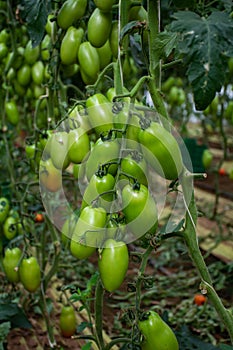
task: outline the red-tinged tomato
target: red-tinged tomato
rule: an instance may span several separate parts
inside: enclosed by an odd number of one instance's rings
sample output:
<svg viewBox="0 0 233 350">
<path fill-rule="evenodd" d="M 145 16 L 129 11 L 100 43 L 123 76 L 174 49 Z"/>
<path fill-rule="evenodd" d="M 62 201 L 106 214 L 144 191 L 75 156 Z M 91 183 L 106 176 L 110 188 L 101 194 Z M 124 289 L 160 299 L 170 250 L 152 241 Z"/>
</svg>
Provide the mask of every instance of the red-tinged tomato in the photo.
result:
<svg viewBox="0 0 233 350">
<path fill-rule="evenodd" d="M 36 213 L 34 220 L 34 221 L 38 223 L 42 223 L 44 221 L 44 217 L 42 213 Z"/>
<path fill-rule="evenodd" d="M 70 162 L 68 154 L 69 148 L 69 137 L 67 132 L 63 131 L 58 131 L 60 132 L 55 133 L 51 136 L 50 153 L 51 158 L 54 165 L 57 169 L 61 169 L 63 170 L 67 168 Z"/>
<path fill-rule="evenodd" d="M 221 167 L 218 171 L 219 175 L 222 176 L 226 175 L 226 170 L 225 169 Z"/>
<path fill-rule="evenodd" d="M 207 297 L 202 294 L 195 294 L 194 298 L 194 302 L 197 306 L 201 306 L 205 304 L 207 300 Z"/>
<path fill-rule="evenodd" d="M 71 238 L 70 248 L 72 255 L 79 259 L 85 259 L 91 256 L 95 252 L 96 248 L 100 246 L 104 237 L 105 233 L 105 229 L 104 228 L 106 224 L 107 215 L 105 210 L 100 207 L 95 208 L 90 206 L 87 206 L 82 210 L 78 220 L 73 234 Z"/>
<path fill-rule="evenodd" d="M 127 272 L 129 261 L 129 257 L 127 245 L 123 241 L 118 242 L 113 239 L 108 239 L 104 244 L 104 248 L 98 260 L 98 265 L 102 282 L 104 287 L 107 291 L 112 292 L 119 288 L 122 284 L 125 278 Z"/>
<path fill-rule="evenodd" d="M 46 190 L 53 192 L 56 192 L 60 190 L 62 186 L 62 176 L 61 171 L 56 168 L 53 163 L 50 157 L 49 159 L 45 160 L 41 160 L 40 165 L 39 174 L 40 180 L 40 184 L 42 184 Z"/>
<path fill-rule="evenodd" d="M 104 45 L 108 39 L 110 34 L 112 22 L 112 17 L 111 12 L 103 12 L 98 8 L 96 8 L 93 12 L 91 16 L 88 21 L 88 25 L 87 29 L 88 39 L 91 44 L 93 46 L 98 48 Z"/>
<path fill-rule="evenodd" d="M 17 247 L 16 247 L 12 249 L 8 248 L 6 249 L 4 257 L 2 261 L 3 265 L 4 271 L 9 282 L 13 283 L 17 283 L 19 280 L 19 269 L 18 269 L 22 254 L 22 251 Z"/>
<path fill-rule="evenodd" d="M 89 138 L 84 129 L 80 128 L 76 128 L 78 129 L 71 130 L 68 135 L 68 157 L 71 162 L 76 163 L 81 163 L 85 158 L 88 154 L 90 149 L 90 142 Z"/>
<path fill-rule="evenodd" d="M 20 280 L 26 290 L 32 293 L 33 293 L 39 288 L 41 280 L 41 273 L 39 264 L 36 258 L 32 256 L 28 258 L 24 258 L 21 263 L 19 269 L 19 274 Z"/>
<path fill-rule="evenodd" d="M 68 338 L 75 334 L 77 322 L 76 321 L 75 313 L 74 309 L 71 305 L 67 305 L 62 307 L 60 316 L 59 320 L 59 324 L 61 332 L 61 333 L 63 336 Z"/>
</svg>

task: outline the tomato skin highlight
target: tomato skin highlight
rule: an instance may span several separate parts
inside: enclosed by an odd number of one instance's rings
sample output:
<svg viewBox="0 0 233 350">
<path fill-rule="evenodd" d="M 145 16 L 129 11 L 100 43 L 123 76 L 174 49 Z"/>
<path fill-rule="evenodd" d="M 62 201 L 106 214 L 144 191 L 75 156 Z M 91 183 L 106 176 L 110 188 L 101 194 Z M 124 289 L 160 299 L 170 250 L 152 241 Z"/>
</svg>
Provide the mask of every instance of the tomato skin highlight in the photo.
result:
<svg viewBox="0 0 233 350">
<path fill-rule="evenodd" d="M 78 60 L 80 67 L 80 71 L 83 79 L 86 84 L 93 84 L 96 80 L 98 76 L 100 69 L 100 65 L 99 56 L 97 51 L 95 47 L 92 46 L 90 42 L 86 41 L 86 42 L 81 43 L 78 51 Z"/>
<path fill-rule="evenodd" d="M 74 232 L 71 238 L 70 249 L 72 255 L 79 259 L 85 259 L 89 257 L 94 253 L 96 249 L 101 243 L 103 239 L 105 231 L 104 228 L 106 224 L 107 215 L 105 210 L 100 207 L 96 208 L 88 206 L 82 210 L 79 218 L 75 227 Z"/>
<path fill-rule="evenodd" d="M 107 291 L 112 292 L 120 287 L 124 280 L 125 276 L 127 272 L 129 261 L 129 257 L 127 245 L 123 242 L 118 242 L 113 239 L 108 239 L 104 244 L 104 248 L 98 260 L 98 265 L 102 282 L 104 287 Z"/>
<path fill-rule="evenodd" d="M 65 65 L 70 65 L 77 62 L 77 57 L 79 48 L 83 38 L 84 32 L 83 28 L 78 28 L 78 29 L 72 26 L 70 26 L 67 30 L 65 35 L 62 41 L 60 49 L 60 54 L 61 62 Z"/>
<path fill-rule="evenodd" d="M 60 131 L 56 133 L 55 133 L 51 136 L 50 155 L 53 163 L 54 165 L 57 169 L 61 169 L 63 170 L 67 168 L 70 162 L 68 155 L 68 141 L 69 143 L 68 133 L 64 131 Z"/>
<path fill-rule="evenodd" d="M 61 312 L 59 320 L 59 324 L 61 332 L 61 334 L 65 337 L 70 337 L 75 334 L 77 322 L 76 321 L 75 313 L 74 308 L 70 305 L 64 306 L 66 305 L 64 305 L 61 310 Z"/>
<path fill-rule="evenodd" d="M 4 271 L 9 282 L 15 283 L 19 282 L 19 272 L 17 268 L 19 264 L 22 255 L 22 251 L 17 247 L 16 247 L 12 249 L 7 248 L 2 262 L 3 263 Z"/>
<path fill-rule="evenodd" d="M 112 21 L 112 17 L 110 12 L 103 12 L 98 8 L 96 8 L 93 12 L 90 18 L 89 17 L 87 32 L 88 30 L 88 39 L 91 44 L 95 47 L 99 48 L 105 44 L 109 37 L 111 29 Z"/>
<path fill-rule="evenodd" d="M 177 142 L 173 135 L 169 132 L 157 122 L 152 122 L 148 128 L 140 130 L 138 138 L 142 146 L 142 152 L 148 162 L 157 172 L 160 176 L 165 178 L 169 180 L 175 180 L 179 176 L 182 171 L 183 167 L 182 158 L 178 143 Z"/>
<path fill-rule="evenodd" d="M 24 258 L 21 263 L 19 269 L 19 274 L 20 280 L 26 290 L 32 293 L 36 291 L 39 288 L 41 280 L 41 274 L 40 267 L 36 258 L 32 256 L 28 258 Z"/>
<path fill-rule="evenodd" d="M 76 164 L 78 164 L 82 162 L 87 155 L 90 149 L 90 143 L 89 138 L 84 129 L 80 128 L 76 128 L 78 129 L 71 130 L 68 135 L 68 157 L 70 161 Z"/>
<path fill-rule="evenodd" d="M 146 319 L 139 320 L 138 325 L 139 329 L 144 337 L 144 339 L 141 345 L 141 350 L 179 350 L 179 345 L 175 335 L 171 329 L 162 319 L 155 311 L 149 311 L 147 315 L 149 317 Z"/>
<path fill-rule="evenodd" d="M 58 13 L 57 18 L 57 22 L 59 27 L 63 29 L 66 29 L 71 26 L 74 22 L 75 21 L 81 18 L 85 14 L 87 5 L 87 0 L 66 0 L 63 4 Z"/>
<path fill-rule="evenodd" d="M 19 113 L 18 108 L 14 100 L 11 100 L 5 103 L 5 110 L 7 119 L 12 125 L 16 126 L 18 124 L 19 120 Z"/>
<path fill-rule="evenodd" d="M 62 180 L 61 171 L 56 168 L 53 164 L 51 158 L 50 158 L 46 160 L 42 160 L 40 163 L 40 168 L 39 172 L 40 178 L 40 183 L 48 190 L 52 192 L 57 192 L 62 186 Z"/>
</svg>

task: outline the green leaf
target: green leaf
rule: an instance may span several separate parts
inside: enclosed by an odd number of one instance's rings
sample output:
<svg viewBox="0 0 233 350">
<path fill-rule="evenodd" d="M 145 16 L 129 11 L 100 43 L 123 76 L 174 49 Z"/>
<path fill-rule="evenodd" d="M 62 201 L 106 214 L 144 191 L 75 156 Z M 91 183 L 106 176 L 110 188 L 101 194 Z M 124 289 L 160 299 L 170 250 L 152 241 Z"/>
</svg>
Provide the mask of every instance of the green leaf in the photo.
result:
<svg viewBox="0 0 233 350">
<path fill-rule="evenodd" d="M 190 11 L 181 11 L 174 14 L 175 19 L 170 26 L 170 30 L 179 33 L 180 40 L 177 48 L 180 54 L 184 56 L 184 61 L 187 66 L 187 76 L 193 90 L 195 106 L 199 110 L 204 110 L 211 102 L 214 98 L 217 91 L 219 91 L 224 83 L 227 62 L 227 58 L 233 56 L 233 21 L 226 13 L 218 11 L 212 12 L 210 16 L 206 18 L 202 17 L 195 13 Z"/>
<path fill-rule="evenodd" d="M 128 35 L 140 32 L 141 30 L 146 28 L 146 22 L 132 21 L 128 23 L 122 28 L 122 29 L 120 33 L 120 42 L 122 42 L 122 40 L 128 33 Z"/>
<path fill-rule="evenodd" d="M 182 350 L 190 350 L 194 349 L 203 350 L 220 350 L 220 348 L 208 343 L 204 342 L 200 339 L 192 335 L 192 334 L 188 328 L 187 326 L 183 326 L 180 330 L 175 332 L 176 335 L 179 343 L 179 349 Z"/>
<path fill-rule="evenodd" d="M 27 26 L 31 41 L 32 41 L 32 46 L 34 47 L 38 45 L 39 45 L 43 38 L 45 31 L 45 27 L 47 20 L 48 14 L 50 13 L 51 7 L 51 0 L 21 0 L 21 12 L 23 20 L 27 23 Z"/>
<path fill-rule="evenodd" d="M 88 322 L 83 321 L 83 322 L 80 323 L 77 328 L 77 331 L 81 333 L 81 331 L 82 333 L 84 329 L 92 326 L 92 324 Z"/>
<path fill-rule="evenodd" d="M 220 344 L 219 348 L 222 350 L 233 350 L 233 347 L 228 345 L 222 344 Z"/>
<path fill-rule="evenodd" d="M 177 45 L 177 33 L 169 32 L 166 31 L 159 33 L 155 40 L 155 44 L 160 52 L 161 58 L 166 58 L 170 55 L 172 51 Z"/>
<path fill-rule="evenodd" d="M 0 320 L 3 321 L 8 321 L 11 323 L 11 327 L 27 328 L 28 329 L 32 327 L 31 324 L 25 315 L 22 308 L 21 308 L 15 303 L 9 302 L 11 303 L 4 304 L 0 304 Z"/>
<path fill-rule="evenodd" d="M 93 343 L 89 342 L 83 346 L 82 345 L 82 349 L 80 350 L 90 350 L 92 345 L 92 344 Z"/>
<path fill-rule="evenodd" d="M 5 322 L 1 324 L 0 325 L 0 347 L 1 345 L 1 343 L 4 342 L 4 341 L 6 338 L 11 328 L 11 326 L 10 322 Z M 0 348 L 1 350 L 1 347 Z"/>
</svg>

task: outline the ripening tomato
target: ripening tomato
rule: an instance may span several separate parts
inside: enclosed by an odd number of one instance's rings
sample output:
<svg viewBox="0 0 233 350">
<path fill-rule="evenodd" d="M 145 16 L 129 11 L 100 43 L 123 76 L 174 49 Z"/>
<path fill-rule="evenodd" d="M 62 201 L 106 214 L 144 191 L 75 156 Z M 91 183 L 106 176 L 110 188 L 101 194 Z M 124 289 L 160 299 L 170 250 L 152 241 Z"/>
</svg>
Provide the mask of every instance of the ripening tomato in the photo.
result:
<svg viewBox="0 0 233 350">
<path fill-rule="evenodd" d="M 62 175 L 60 170 L 55 167 L 50 157 L 49 159 L 45 160 L 41 160 L 39 172 L 40 184 L 42 184 L 46 190 L 53 192 L 56 192 L 61 189 L 62 185 Z"/>
<path fill-rule="evenodd" d="M 61 310 L 61 312 L 59 320 L 59 324 L 61 332 L 61 334 L 65 337 L 70 337 L 75 334 L 77 322 L 76 321 L 75 312 L 73 306 L 69 305 L 64 305 Z"/>
<path fill-rule="evenodd" d="M 194 303 L 199 306 L 200 306 L 206 303 L 207 299 L 207 297 L 202 294 L 195 294 L 194 299 Z"/>
</svg>

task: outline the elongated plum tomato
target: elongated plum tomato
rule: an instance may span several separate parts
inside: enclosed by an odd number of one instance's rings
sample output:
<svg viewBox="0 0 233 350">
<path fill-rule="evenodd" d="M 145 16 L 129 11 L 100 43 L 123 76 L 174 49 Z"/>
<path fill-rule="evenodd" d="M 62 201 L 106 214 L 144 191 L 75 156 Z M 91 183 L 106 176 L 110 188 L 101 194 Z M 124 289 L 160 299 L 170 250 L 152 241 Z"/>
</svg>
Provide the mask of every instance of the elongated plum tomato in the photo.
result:
<svg viewBox="0 0 233 350">
<path fill-rule="evenodd" d="M 2 263 L 3 261 L 3 265 L 6 276 L 9 282 L 15 283 L 19 281 L 19 275 L 18 266 L 22 255 L 22 251 L 17 247 L 11 249 L 9 248 L 6 249 L 4 257 Z"/>
<path fill-rule="evenodd" d="M 63 170 L 67 168 L 70 162 L 68 155 L 68 141 L 69 143 L 68 133 L 64 131 L 59 132 L 55 133 L 51 136 L 50 153 L 51 158 L 54 165 L 57 169 L 61 169 Z"/>
<path fill-rule="evenodd" d="M 129 258 L 127 245 L 123 241 L 118 242 L 113 239 L 108 239 L 104 244 L 104 248 L 100 256 L 99 255 L 98 263 L 101 279 L 104 287 L 107 291 L 112 292 L 120 287 L 123 282 L 128 268 Z"/>
<path fill-rule="evenodd" d="M 141 344 L 141 350 L 179 350 L 179 346 L 175 335 L 171 329 L 162 319 L 155 311 L 150 311 L 145 314 L 143 318 L 138 322 L 138 326 L 144 338 Z"/>
<path fill-rule="evenodd" d="M 90 149 L 90 143 L 89 138 L 85 131 L 81 128 L 76 128 L 78 129 L 71 130 L 68 135 L 68 157 L 71 162 L 76 163 L 81 163 L 83 160 L 87 155 Z"/>
<path fill-rule="evenodd" d="M 87 5 L 87 0 L 66 0 L 63 4 L 58 13 L 57 20 L 58 26 L 63 29 L 67 29 L 68 28 L 77 20 L 81 18 L 85 13 Z"/>
<path fill-rule="evenodd" d="M 41 280 L 41 276 L 40 267 L 36 258 L 32 256 L 31 257 L 23 259 L 20 265 L 19 272 L 19 274 L 20 280 L 23 285 L 25 289 L 32 293 L 36 291 L 39 288 Z"/>
<path fill-rule="evenodd" d="M 61 332 L 61 334 L 65 337 L 70 337 L 75 334 L 77 324 L 75 314 L 74 308 L 70 305 L 64 305 L 61 310 L 61 312 L 59 320 L 59 324 Z"/>
<path fill-rule="evenodd" d="M 62 178 L 61 171 L 56 168 L 53 164 L 53 163 L 50 157 L 49 159 L 45 160 L 41 160 L 40 165 L 39 175 L 40 177 L 40 183 L 48 190 L 52 192 L 56 192 L 61 188 L 62 184 Z"/>
<path fill-rule="evenodd" d="M 145 129 L 141 129 L 139 133 L 138 139 L 142 146 L 142 151 L 146 159 L 151 166 L 157 171 L 159 175 L 169 180 L 175 180 L 180 174 L 183 168 L 182 158 L 179 146 L 174 136 L 158 123 L 156 122 L 151 122 L 149 127 Z"/>
<path fill-rule="evenodd" d="M 105 227 L 107 215 L 105 210 L 102 207 L 96 208 L 90 206 L 86 206 L 82 211 L 75 227 L 74 232 L 71 238 L 70 249 L 72 255 L 79 259 L 85 259 L 92 255 L 95 251 L 97 247 L 99 247 L 104 237 L 105 230 L 103 228 Z"/>
<path fill-rule="evenodd" d="M 88 39 L 89 41 L 93 46 L 98 48 L 104 45 L 108 39 L 110 34 L 112 22 L 112 17 L 111 12 L 103 12 L 98 8 L 96 8 L 93 12 L 91 16 L 88 21 L 88 29 L 87 27 Z"/>
</svg>

